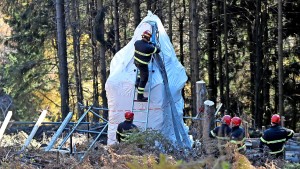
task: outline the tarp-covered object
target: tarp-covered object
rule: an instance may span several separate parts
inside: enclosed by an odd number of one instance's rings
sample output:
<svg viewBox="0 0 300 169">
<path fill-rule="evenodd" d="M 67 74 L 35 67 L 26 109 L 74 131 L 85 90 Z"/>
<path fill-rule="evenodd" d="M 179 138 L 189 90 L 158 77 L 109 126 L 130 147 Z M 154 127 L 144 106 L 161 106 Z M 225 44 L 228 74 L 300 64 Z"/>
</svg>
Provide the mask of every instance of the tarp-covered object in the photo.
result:
<svg viewBox="0 0 300 169">
<path fill-rule="evenodd" d="M 115 55 L 111 62 L 110 69 L 110 74 L 107 80 L 105 87 L 107 93 L 109 113 L 108 140 L 109 145 L 116 143 L 116 130 L 119 123 L 125 120 L 124 115 L 125 111 L 131 110 L 135 88 L 136 72 L 136 68 L 133 62 L 134 60 L 134 45 L 135 41 L 140 40 L 142 33 L 146 30 L 152 31 L 151 25 L 146 22 L 156 22 L 158 30 L 158 43 L 161 49 L 160 56 L 164 62 L 169 84 L 170 91 L 178 114 L 174 117 L 178 117 L 176 124 L 172 119 L 172 113 L 170 104 L 170 100 L 166 96 L 166 92 L 161 73 L 155 61 L 149 64 L 149 69 L 153 67 L 154 73 L 150 70 L 149 73 L 152 73 L 151 91 L 150 98 L 150 108 L 148 122 L 148 127 L 160 131 L 174 143 L 179 143 L 187 147 L 191 147 L 192 141 L 189 137 L 188 139 L 182 137 L 187 136 L 188 128 L 183 121 L 183 114 L 184 102 L 181 93 L 181 91 L 187 80 L 187 76 L 184 68 L 177 59 L 174 49 L 166 32 L 159 18 L 148 11 L 148 14 L 142 21 L 135 30 L 134 35 L 131 41 Z M 135 121 L 145 121 L 147 116 L 145 112 L 135 112 L 134 123 L 139 127 L 144 129 L 145 123 Z M 181 140 L 176 139 L 174 128 L 179 128 L 184 129 L 184 134 L 180 135 Z M 147 105 L 147 102 L 135 103 L 134 109 L 145 109 Z M 149 83 L 146 84 L 145 91 L 145 97 L 149 87 Z"/>
</svg>

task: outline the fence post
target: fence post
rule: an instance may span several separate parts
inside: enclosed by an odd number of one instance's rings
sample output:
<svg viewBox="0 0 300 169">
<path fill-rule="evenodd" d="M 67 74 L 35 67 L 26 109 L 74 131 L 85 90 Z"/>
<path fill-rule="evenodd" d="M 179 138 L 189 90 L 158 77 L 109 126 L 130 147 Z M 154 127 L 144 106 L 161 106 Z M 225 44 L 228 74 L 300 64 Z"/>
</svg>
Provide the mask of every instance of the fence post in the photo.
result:
<svg viewBox="0 0 300 169">
<path fill-rule="evenodd" d="M 203 127 L 203 146 L 204 144 L 206 148 L 205 150 L 207 154 L 212 154 L 213 150 L 213 146 L 211 140 L 211 138 L 209 136 L 210 130 L 212 130 L 214 126 L 214 102 L 210 101 L 211 100 L 207 100 L 204 102 L 205 108 L 204 116 Z"/>
<path fill-rule="evenodd" d="M 193 118 L 203 118 L 204 108 L 205 108 L 204 103 L 204 102 L 206 99 L 207 92 L 206 89 L 206 85 L 204 81 L 202 80 L 196 82 L 196 94 L 197 92 L 196 99 L 196 116 Z M 203 127 L 202 129 L 202 120 L 198 120 L 191 122 L 193 123 L 192 126 L 193 126 L 191 132 L 194 138 L 194 140 L 200 140 L 202 136 L 203 132 L 202 134 Z"/>
<path fill-rule="evenodd" d="M 2 138 L 4 134 L 6 128 L 10 120 L 12 115 L 12 111 L 8 111 L 8 112 L 2 125 L 0 131 L 0 144 L 2 139 Z"/>
<path fill-rule="evenodd" d="M 38 121 L 37 121 L 32 130 L 30 134 L 26 140 L 24 145 L 22 146 L 21 151 L 24 151 L 30 143 L 32 139 L 36 133 L 41 124 L 46 116 L 47 112 L 47 110 L 43 110 L 40 116 L 39 117 Z"/>
</svg>

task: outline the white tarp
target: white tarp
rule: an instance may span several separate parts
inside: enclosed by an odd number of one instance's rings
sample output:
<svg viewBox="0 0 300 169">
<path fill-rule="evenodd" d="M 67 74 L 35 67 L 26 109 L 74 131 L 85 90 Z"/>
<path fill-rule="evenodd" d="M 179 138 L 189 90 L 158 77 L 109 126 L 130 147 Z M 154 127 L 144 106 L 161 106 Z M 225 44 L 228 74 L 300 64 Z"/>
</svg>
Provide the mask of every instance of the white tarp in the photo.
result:
<svg viewBox="0 0 300 169">
<path fill-rule="evenodd" d="M 116 130 L 119 123 L 125 120 L 124 115 L 125 111 L 131 110 L 132 108 L 133 97 L 135 89 L 136 72 L 135 71 L 136 68 L 133 62 L 134 50 L 135 50 L 134 45 L 135 41 L 141 39 L 141 35 L 146 29 L 151 31 L 151 27 L 146 21 L 154 21 L 157 25 L 159 33 L 159 42 L 161 50 L 160 55 L 165 64 L 165 68 L 168 76 L 169 87 L 179 115 L 179 120 L 187 135 L 188 132 L 188 128 L 184 123 L 182 118 L 183 114 L 184 102 L 181 93 L 181 91 L 187 80 L 187 76 L 184 68 L 177 59 L 174 49 L 166 32 L 159 18 L 148 11 L 148 14 L 142 21 L 135 30 L 134 35 L 131 41 L 115 55 L 111 62 L 110 69 L 110 74 L 107 80 L 105 87 L 107 93 L 109 113 L 108 138 L 108 144 L 110 145 L 116 143 Z M 148 127 L 160 131 L 173 142 L 176 142 L 173 123 L 172 122 L 171 117 L 165 116 L 171 114 L 171 110 L 168 99 L 165 96 L 165 90 L 162 77 L 158 68 L 154 61 L 153 68 L 150 101 L 150 108 L 148 122 Z M 135 121 L 146 121 L 146 113 L 142 112 L 135 112 L 135 116 L 134 123 L 139 127 L 144 129 L 146 123 L 140 123 Z M 145 109 L 147 105 L 147 102 L 135 103 L 134 109 Z M 145 91 L 145 97 L 148 87 L 149 83 L 146 84 Z M 192 141 L 191 140 L 187 143 L 191 145 Z M 150 62 L 149 67 L 150 70 L 152 66 Z"/>
</svg>

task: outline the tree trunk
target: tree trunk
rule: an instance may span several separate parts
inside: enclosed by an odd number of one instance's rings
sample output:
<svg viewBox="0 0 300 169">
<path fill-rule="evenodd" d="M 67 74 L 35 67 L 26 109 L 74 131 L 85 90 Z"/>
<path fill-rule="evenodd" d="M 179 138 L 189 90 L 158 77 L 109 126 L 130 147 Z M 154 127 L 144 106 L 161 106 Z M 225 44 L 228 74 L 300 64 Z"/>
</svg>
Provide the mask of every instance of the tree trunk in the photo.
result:
<svg viewBox="0 0 300 169">
<path fill-rule="evenodd" d="M 120 49 L 120 44 L 119 29 L 119 15 L 118 4 L 119 6 L 118 0 L 113 0 L 114 10 L 114 31 L 115 49 L 117 53 Z"/>
<path fill-rule="evenodd" d="M 106 95 L 105 86 L 106 78 L 107 80 L 106 73 L 106 62 L 105 51 L 106 53 L 105 43 L 100 43 L 99 47 L 100 51 L 99 52 L 100 63 L 99 67 L 100 65 L 99 71 L 100 69 L 100 74 L 99 79 L 100 77 L 100 96 L 102 100 L 102 106 L 106 108 L 108 107 L 107 99 Z M 103 9 L 103 2 L 102 0 L 98 0 L 97 7 L 99 9 Z M 104 119 L 108 119 L 108 111 L 103 111 L 103 117 Z M 104 22 L 101 22 L 100 25 L 100 27 L 105 28 Z M 104 36 L 104 34 L 102 35 Z M 104 39 L 104 37 L 102 38 Z"/>
<path fill-rule="evenodd" d="M 179 30 L 179 41 L 180 57 L 180 61 L 183 66 L 185 65 L 184 62 L 184 47 L 183 49 L 184 44 L 183 40 L 184 36 L 184 29 L 183 24 L 185 20 L 186 8 L 185 4 L 185 0 L 183 0 L 183 4 L 182 2 L 183 7 L 182 14 L 180 11 L 180 16 L 178 17 L 179 27 L 178 32 Z M 185 100 L 185 94 L 184 89 L 183 87 L 182 92 L 183 100 Z M 176 16 L 176 12 L 174 12 L 175 17 Z"/>
<path fill-rule="evenodd" d="M 61 100 L 61 104 L 62 120 L 66 117 L 69 112 L 69 105 L 68 76 L 67 56 L 66 37 L 65 16 L 64 4 L 64 0 L 56 0 L 56 12 L 57 32 L 57 45 L 58 49 L 59 67 L 60 88 Z"/>
<path fill-rule="evenodd" d="M 133 8 L 134 18 L 134 22 L 135 28 L 138 26 L 141 21 L 141 17 L 140 6 L 140 0 L 133 0 Z"/>
<path fill-rule="evenodd" d="M 262 91 L 262 98 L 263 108 L 262 106 L 263 114 L 263 125 L 267 125 L 270 123 L 271 119 L 270 100 L 270 83 L 271 72 L 269 68 L 270 63 L 269 62 L 269 58 L 266 57 L 264 60 L 263 72 Z M 268 31 L 269 33 L 267 22 L 268 24 L 268 14 L 266 9 L 265 9 L 262 14 L 262 24 L 264 36 L 263 35 L 263 40 L 264 44 L 268 44 Z M 269 45 L 265 45 L 263 48 L 263 54 L 265 54 L 267 55 L 269 47 L 267 46 Z M 264 1 L 264 6 L 268 7 L 267 6 L 267 1 Z"/>
<path fill-rule="evenodd" d="M 93 106 L 98 107 L 99 105 L 99 95 L 98 80 L 98 76 L 99 58 L 97 52 L 98 48 L 97 48 L 96 33 L 97 31 L 101 31 L 100 30 L 92 31 L 91 29 L 92 36 L 91 34 L 92 52 L 92 62 L 93 82 L 92 80 L 93 86 Z M 91 15 L 89 23 L 91 28 L 97 24 L 97 19 L 94 20 L 94 23 Z M 92 1 L 90 5 L 89 13 L 91 13 L 91 9 L 95 9 L 95 5 L 93 1 Z M 92 116 L 94 122 L 98 122 L 99 120 L 98 116 L 97 116 L 93 114 L 93 118 Z M 95 113 L 99 114 L 99 111 L 96 110 Z M 88 106 L 87 104 L 86 106 Z M 86 117 L 88 118 L 88 116 Z M 86 119 L 88 120 L 90 119 Z"/>
<path fill-rule="evenodd" d="M 73 44 L 74 60 L 74 68 L 75 74 L 74 72 L 75 78 L 76 88 L 77 104 L 76 102 L 78 112 L 77 117 L 79 117 L 83 114 L 83 110 L 80 107 L 78 103 L 82 103 L 83 105 L 83 91 L 82 87 L 81 70 L 81 66 L 80 47 L 80 35 L 81 37 L 80 28 L 80 21 L 79 16 L 80 18 L 79 11 L 79 5 L 77 0 L 74 0 L 70 3 L 72 3 L 72 16 L 73 20 L 71 25 L 72 27 Z M 70 19 L 71 21 L 71 16 Z"/>
<path fill-rule="evenodd" d="M 199 67 L 198 48 L 198 41 L 197 41 L 199 26 L 199 20 L 197 12 L 197 1 L 195 0 L 191 0 L 190 3 L 190 32 L 191 60 L 190 66 L 191 68 L 191 81 L 192 99 L 192 114 L 194 117 L 197 113 L 196 108 L 196 98 L 195 100 L 196 92 L 195 85 L 199 77 Z"/>
<path fill-rule="evenodd" d="M 208 90 L 209 96 L 209 100 L 216 102 L 216 93 L 215 74 L 215 66 L 214 55 L 213 40 L 212 31 L 213 33 L 212 26 L 212 2 L 213 1 L 209 0 L 207 2 L 207 35 L 208 61 L 208 67 L 209 83 Z"/>
<path fill-rule="evenodd" d="M 279 98 L 278 105 L 278 112 L 280 115 L 284 115 L 283 94 L 283 50 L 282 33 L 282 0 L 278 0 L 278 93 L 279 91 L 278 100 Z"/>
<path fill-rule="evenodd" d="M 172 21 L 173 23 L 172 16 L 173 18 L 172 13 L 172 0 L 168 0 L 168 12 L 169 10 L 168 17 L 169 27 L 169 31 L 168 32 L 171 43 L 172 43 L 172 33 L 173 35 L 172 26 L 173 28 Z"/>
<path fill-rule="evenodd" d="M 221 2 L 219 1 L 217 1 L 217 11 L 216 15 L 217 19 L 217 37 L 216 35 L 217 40 L 216 44 L 218 53 L 217 52 L 218 57 L 218 61 L 219 75 L 219 88 L 220 92 L 219 94 L 221 103 L 225 103 L 224 92 L 224 87 L 223 64 L 222 52 L 221 37 L 221 17 L 220 19 L 221 11 Z"/>
<path fill-rule="evenodd" d="M 258 128 L 262 126 L 262 112 L 261 105 L 262 107 L 261 100 L 261 90 L 262 78 L 261 80 L 262 74 L 262 57 L 263 59 L 262 52 L 262 26 L 260 21 L 261 19 L 261 2 L 260 0 L 256 0 L 256 6 L 255 33 L 255 43 L 256 41 L 255 52 L 256 57 L 255 62 L 256 62 L 255 77 L 255 120 L 257 124 Z"/>
<path fill-rule="evenodd" d="M 228 1 L 224 0 L 224 39 L 225 61 L 225 81 L 226 91 L 225 98 L 226 96 L 225 107 L 228 112 L 229 106 L 229 95 L 230 91 L 229 90 L 229 74 L 228 51 L 227 42 L 228 32 L 227 27 L 228 29 L 227 23 L 228 25 L 227 20 L 227 6 L 226 2 Z"/>
<path fill-rule="evenodd" d="M 209 136 L 210 131 L 213 129 L 214 125 L 214 102 L 210 101 L 211 100 L 206 100 L 204 103 L 205 106 L 203 126 L 203 145 L 207 146 L 206 147 L 205 150 L 206 154 L 211 155 L 214 151 L 213 147 L 215 146 L 212 142 L 210 137 Z"/>
</svg>

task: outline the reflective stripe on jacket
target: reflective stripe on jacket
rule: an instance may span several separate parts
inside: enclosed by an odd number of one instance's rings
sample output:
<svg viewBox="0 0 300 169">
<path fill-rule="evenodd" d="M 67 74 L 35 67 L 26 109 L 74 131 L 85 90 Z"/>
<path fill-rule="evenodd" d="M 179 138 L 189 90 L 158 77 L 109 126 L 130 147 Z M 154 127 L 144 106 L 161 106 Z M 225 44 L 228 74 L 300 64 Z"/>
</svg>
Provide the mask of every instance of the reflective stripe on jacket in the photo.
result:
<svg viewBox="0 0 300 169">
<path fill-rule="evenodd" d="M 230 138 L 230 143 L 236 144 L 238 146 L 238 150 L 245 150 L 246 146 L 245 144 L 246 136 L 245 138 L 245 133 L 244 129 L 238 126 L 234 126 L 236 127 L 232 127 L 232 130 Z"/>
<path fill-rule="evenodd" d="M 137 126 L 132 123 L 132 121 L 125 121 L 121 123 L 118 126 L 116 133 L 116 140 L 117 138 L 118 142 L 127 141 L 128 137 L 132 132 L 133 129 L 137 129 Z"/>
<path fill-rule="evenodd" d="M 144 64 L 148 64 L 149 63 L 151 59 L 151 55 L 155 53 L 159 53 L 160 51 L 160 49 L 147 42 L 143 40 L 139 40 L 135 42 L 134 47 L 135 45 L 135 50 L 134 59 L 140 63 Z"/>
<path fill-rule="evenodd" d="M 278 125 L 274 125 L 276 126 L 273 126 L 264 132 L 263 136 L 260 139 L 260 148 L 264 147 L 263 146 L 263 144 L 267 145 L 271 151 L 270 154 L 275 154 L 282 153 L 284 150 L 284 145 L 287 140 L 293 137 L 294 133 L 294 131 L 292 130 L 286 129 Z"/>
<path fill-rule="evenodd" d="M 228 142 L 231 131 L 231 128 L 226 124 L 222 124 L 222 125 L 217 127 L 210 131 L 209 137 L 210 136 L 212 138 L 217 138 L 219 140 L 227 140 Z"/>
</svg>

